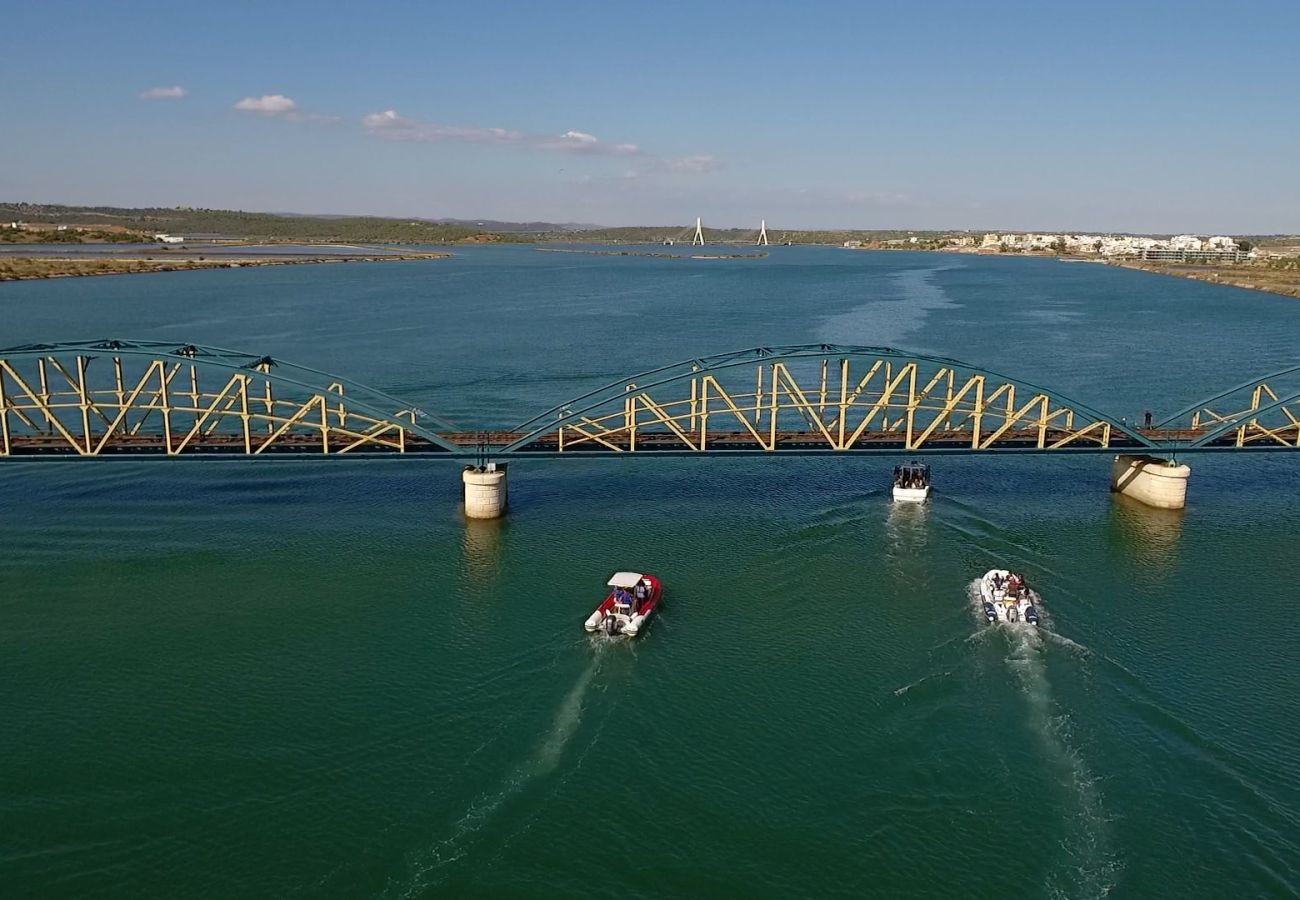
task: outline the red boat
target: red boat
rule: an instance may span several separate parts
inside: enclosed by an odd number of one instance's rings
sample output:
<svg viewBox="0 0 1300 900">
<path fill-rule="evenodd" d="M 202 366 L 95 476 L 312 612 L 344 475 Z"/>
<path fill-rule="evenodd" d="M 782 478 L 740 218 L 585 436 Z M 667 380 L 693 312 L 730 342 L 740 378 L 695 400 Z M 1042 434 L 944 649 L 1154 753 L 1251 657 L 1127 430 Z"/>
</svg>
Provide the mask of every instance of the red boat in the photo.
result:
<svg viewBox="0 0 1300 900">
<path fill-rule="evenodd" d="M 662 597 L 662 586 L 660 580 L 653 575 L 624 571 L 614 573 L 607 583 L 612 590 L 604 601 L 585 622 L 585 629 L 589 632 L 602 631 L 611 636 L 621 634 L 633 637 L 640 633 L 646 621 L 657 607 Z"/>
</svg>

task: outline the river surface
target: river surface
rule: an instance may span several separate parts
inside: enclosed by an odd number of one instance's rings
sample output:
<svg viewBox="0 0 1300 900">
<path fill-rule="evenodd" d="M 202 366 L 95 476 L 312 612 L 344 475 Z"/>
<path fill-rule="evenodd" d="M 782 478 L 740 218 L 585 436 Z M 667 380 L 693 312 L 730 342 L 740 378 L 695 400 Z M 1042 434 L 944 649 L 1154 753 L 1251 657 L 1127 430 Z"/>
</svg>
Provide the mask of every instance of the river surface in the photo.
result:
<svg viewBox="0 0 1300 900">
<path fill-rule="evenodd" d="M 935 458 L 936 498 L 925 508 L 895 508 L 887 497 L 890 457 L 529 461 L 512 467 L 509 517 L 493 523 L 463 521 L 456 466 L 432 460 L 2 462 L 0 470 L 0 893 L 7 897 L 753 898 L 894 897 L 1293 897 L 1300 886 L 1300 455 L 1195 456 L 1187 510 L 1161 513 L 1107 494 L 1107 456 Z M 1296 359 L 1300 301 L 1108 267 L 1035 260 L 777 247 L 759 261 L 596 256 L 468 247 L 449 260 L 121 276 L 0 285 L 0 344 L 108 337 L 204 343 L 270 354 L 377 386 L 465 426 L 508 426 L 609 380 L 667 362 L 749 346 L 822 342 L 888 345 L 951 356 L 1038 383 L 1117 416 L 1161 415 Z M 667 585 L 663 611 L 637 643 L 590 639 L 580 630 L 613 568 L 645 568 Z M 978 624 L 970 582 L 996 562 L 1024 571 L 1044 598 L 1045 626 L 1035 634 Z"/>
</svg>

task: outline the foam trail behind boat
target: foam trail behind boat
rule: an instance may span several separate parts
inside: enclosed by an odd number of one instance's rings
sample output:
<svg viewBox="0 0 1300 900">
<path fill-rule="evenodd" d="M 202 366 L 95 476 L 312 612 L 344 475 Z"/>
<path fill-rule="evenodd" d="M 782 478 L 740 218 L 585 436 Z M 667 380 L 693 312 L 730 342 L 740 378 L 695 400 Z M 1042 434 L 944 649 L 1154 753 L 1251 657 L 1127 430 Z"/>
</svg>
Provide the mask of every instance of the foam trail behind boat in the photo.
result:
<svg viewBox="0 0 1300 900">
<path fill-rule="evenodd" d="M 411 877 L 396 887 L 398 897 L 409 898 L 418 896 L 437 883 L 439 873 L 465 856 L 477 835 L 506 802 L 518 794 L 532 781 L 553 771 L 579 726 L 584 702 L 599 668 L 606 643 L 596 642 L 591 660 L 559 704 L 550 726 L 529 756 L 517 764 L 496 790 L 479 796 L 456 823 L 450 836 L 414 856 Z"/>
<path fill-rule="evenodd" d="M 1044 888 L 1048 896 L 1063 898 L 1098 898 L 1106 896 L 1112 888 L 1119 865 L 1109 846 L 1109 817 L 1104 808 L 1094 777 L 1080 753 L 1070 742 L 1068 715 L 1056 713 L 1044 659 L 1043 636 L 1038 629 L 1021 623 L 1003 629 L 1010 645 L 1006 660 L 1027 703 L 1028 723 L 1042 743 L 1045 761 L 1057 770 L 1064 793 L 1067 835 L 1061 846 L 1067 857 L 1049 872 Z"/>
</svg>

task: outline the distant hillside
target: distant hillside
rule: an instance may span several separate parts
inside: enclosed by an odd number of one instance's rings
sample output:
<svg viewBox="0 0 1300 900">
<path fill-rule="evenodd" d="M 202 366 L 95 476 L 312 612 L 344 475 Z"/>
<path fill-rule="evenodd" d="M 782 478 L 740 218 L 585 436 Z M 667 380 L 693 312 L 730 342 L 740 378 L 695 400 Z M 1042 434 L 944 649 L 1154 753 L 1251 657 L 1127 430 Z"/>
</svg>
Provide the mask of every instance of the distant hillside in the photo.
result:
<svg viewBox="0 0 1300 900">
<path fill-rule="evenodd" d="M 589 224 L 538 222 L 510 222 L 494 220 L 485 220 L 442 218 L 419 220 L 440 224 L 453 225 L 504 234 L 517 233 L 521 234 L 566 233 L 578 232 L 600 228 L 601 226 Z"/>
<path fill-rule="evenodd" d="M 332 217 L 279 215 L 238 211 L 184 208 L 142 208 L 88 207 L 19 203 L 0 203 L 0 220 L 73 225 L 115 225 L 145 232 L 212 235 L 242 239 L 285 241 L 448 243 L 467 240 L 512 240 L 509 235 L 475 226 L 373 217 Z"/>
<path fill-rule="evenodd" d="M 543 222 L 513 223 L 494 220 L 452 219 L 404 219 L 366 216 L 305 215 L 188 208 L 140 208 L 93 207 L 0 202 L 0 221 L 88 226 L 98 228 L 122 228 L 148 236 L 155 232 L 259 241 L 440 244 L 463 242 L 546 242 L 638 243 L 689 242 L 694 230 L 694 225 L 609 227 Z M 869 244 L 909 240 L 914 236 L 922 243 L 939 237 L 944 233 L 894 230 L 790 230 L 768 227 L 769 242 L 833 244 L 854 240 Z M 704 228 L 707 242 L 753 242 L 757 237 L 757 228 L 716 229 Z"/>
</svg>

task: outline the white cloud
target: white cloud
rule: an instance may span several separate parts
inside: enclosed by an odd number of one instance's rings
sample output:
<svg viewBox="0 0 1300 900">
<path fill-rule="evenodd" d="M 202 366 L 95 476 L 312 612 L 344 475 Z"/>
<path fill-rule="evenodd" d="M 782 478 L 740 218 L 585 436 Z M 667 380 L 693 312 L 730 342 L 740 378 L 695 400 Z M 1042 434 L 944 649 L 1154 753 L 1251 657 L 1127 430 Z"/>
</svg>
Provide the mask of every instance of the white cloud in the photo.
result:
<svg viewBox="0 0 1300 900">
<path fill-rule="evenodd" d="M 260 113 L 267 116 L 284 115 L 294 112 L 297 108 L 297 104 L 291 99 L 283 95 L 276 94 L 259 97 L 247 97 L 239 101 L 234 105 L 235 109 Z"/>
<path fill-rule="evenodd" d="M 571 130 L 555 138 L 545 138 L 537 140 L 537 146 L 543 149 L 582 154 L 610 156 L 634 156 L 642 153 L 637 145 L 628 143 L 615 144 L 602 141 L 592 134 Z"/>
<path fill-rule="evenodd" d="M 187 92 L 182 86 L 172 86 L 170 87 L 154 87 L 148 90 L 142 92 L 138 95 L 140 99 L 150 100 L 179 99 L 187 96 Z"/>
<path fill-rule="evenodd" d="M 668 168 L 672 171 L 686 173 L 704 173 L 714 171 L 722 167 L 722 162 L 715 157 L 706 153 L 667 160 Z"/>
<path fill-rule="evenodd" d="M 362 119 L 363 126 L 368 133 L 387 140 L 421 142 L 458 141 L 473 143 L 487 143 L 508 144 L 525 142 L 526 138 L 522 133 L 505 129 L 445 125 L 420 121 L 404 117 L 392 109 L 382 112 L 369 114 Z"/>
<path fill-rule="evenodd" d="M 636 144 L 609 142 L 585 131 L 571 130 L 555 136 L 530 134 L 507 128 L 452 125 L 409 118 L 391 109 L 365 115 L 361 121 L 365 133 L 386 141 L 426 143 L 455 142 L 484 145 L 514 146 L 521 149 L 573 155 L 627 159 L 634 168 L 628 169 L 619 177 L 623 180 L 633 180 L 648 175 L 697 174 L 712 172 L 722 168 L 722 161 L 707 153 L 674 158 L 664 158 L 644 150 Z"/>
<path fill-rule="evenodd" d="M 589 155 L 614 156 L 634 156 L 642 153 L 635 144 L 606 142 L 589 133 L 571 130 L 555 137 L 530 135 L 515 130 L 493 127 L 461 126 L 422 121 L 405 117 L 392 109 L 363 116 L 362 125 L 369 134 L 386 140 L 431 143 L 447 141 L 457 141 L 469 143 L 513 145 L 533 149 Z"/>
</svg>

